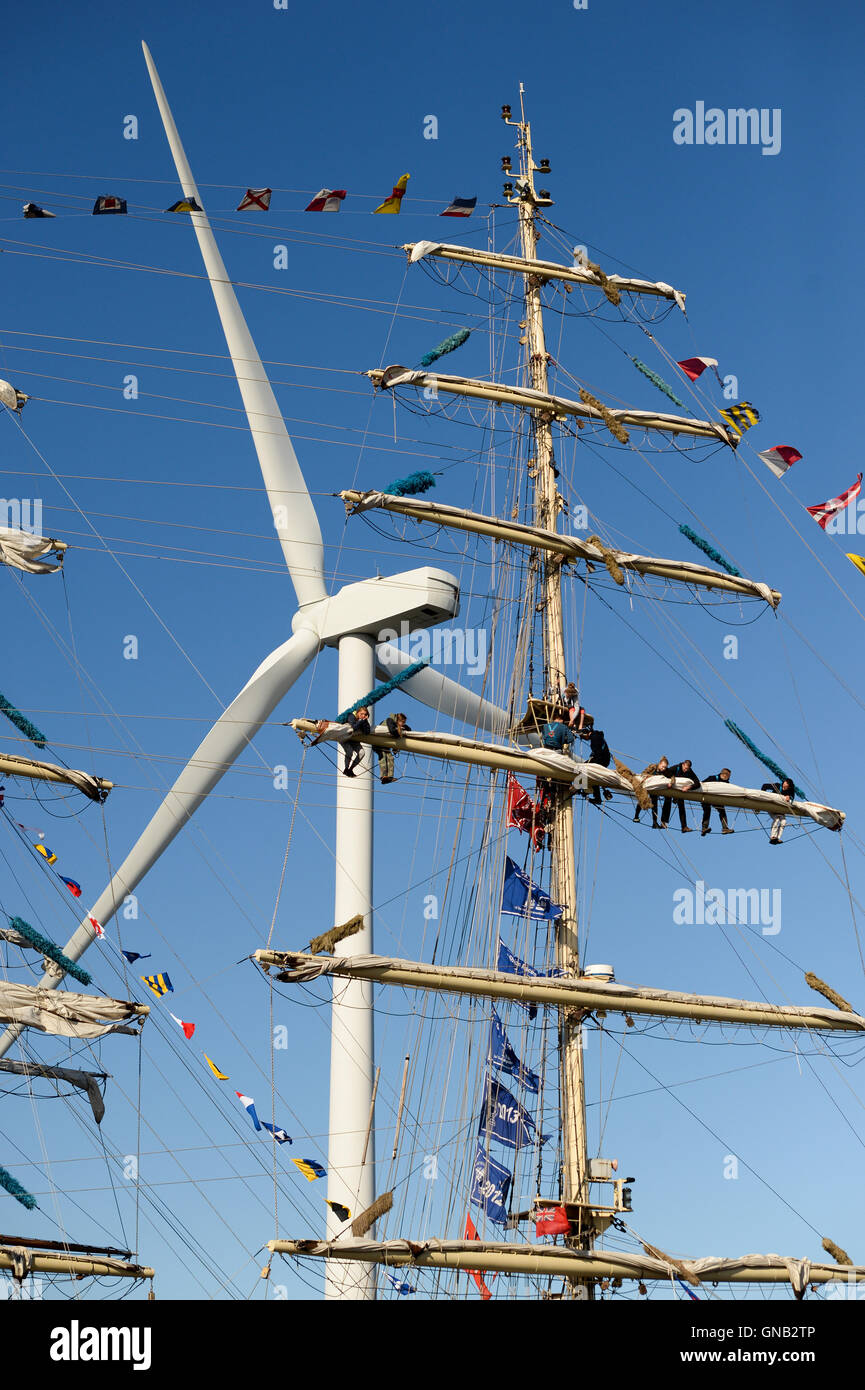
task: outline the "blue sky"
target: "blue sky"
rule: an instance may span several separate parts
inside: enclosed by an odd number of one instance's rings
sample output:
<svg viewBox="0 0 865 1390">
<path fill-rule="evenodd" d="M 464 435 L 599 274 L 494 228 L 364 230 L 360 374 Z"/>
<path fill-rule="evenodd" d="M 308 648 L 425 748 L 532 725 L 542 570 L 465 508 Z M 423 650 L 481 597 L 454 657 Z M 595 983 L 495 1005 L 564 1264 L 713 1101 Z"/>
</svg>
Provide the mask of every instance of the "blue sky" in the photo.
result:
<svg viewBox="0 0 865 1390">
<path fill-rule="evenodd" d="M 523 6 L 272 5 L 90 5 L 86 24 L 64 6 L 17 15 L 0 103 L 7 140 L 0 192 L 0 373 L 33 396 L 22 422 L 46 464 L 3 419 L 5 495 L 42 498 L 46 530 L 70 541 L 66 580 L 7 580 L 5 694 L 45 729 L 57 753 L 118 783 L 106 809 L 68 820 L 74 804 L 7 785 L 12 817 L 44 829 L 59 863 L 94 898 L 157 804 L 159 792 L 262 657 L 287 636 L 294 605 L 191 229 L 163 212 L 179 193 L 140 52 L 150 44 L 232 278 L 265 360 L 326 533 L 328 574 L 347 580 L 432 562 L 454 570 L 464 584 L 463 626 L 488 628 L 493 608 L 489 550 L 400 546 L 390 525 L 345 524 L 339 488 L 378 485 L 419 466 L 442 470 L 437 496 L 463 505 L 497 505 L 512 484 L 505 429 L 490 443 L 462 414 L 426 419 L 372 399 L 365 368 L 417 358 L 459 325 L 475 330 L 453 369 L 484 376 L 492 342 L 503 372 L 516 371 L 515 311 L 490 324 L 487 307 L 406 268 L 395 243 L 445 235 L 483 246 L 509 140 L 497 114 L 525 82 L 537 154 L 551 158 L 552 222 L 541 255 L 584 241 L 604 268 L 666 280 L 688 291 L 688 321 L 676 311 L 653 331 L 669 356 L 713 355 L 763 417 L 737 456 L 633 455 L 563 442 L 563 476 L 603 533 L 634 549 L 695 559 L 676 527 L 689 520 L 743 569 L 784 591 L 780 618 L 745 608 L 658 607 L 602 588 L 584 604 L 581 584 L 566 590 L 566 612 L 585 699 L 620 756 L 639 767 L 662 752 L 759 786 L 764 773 L 722 728 L 729 716 L 789 761 L 812 796 L 849 812 L 843 841 L 822 831 L 770 852 L 762 832 L 673 842 L 661 848 L 626 818 L 581 811 L 581 901 L 590 958 L 614 961 L 619 978 L 675 988 L 807 1002 L 801 970 L 813 969 L 861 1008 L 862 970 L 846 883 L 858 886 L 863 581 L 844 557 L 861 538 L 823 535 L 801 508 L 847 488 L 858 471 L 861 183 L 851 154 L 863 141 L 856 67 L 864 23 L 857 7 L 733 3 L 715 11 L 666 3 Z M 163 1013 L 144 1030 L 138 1137 L 138 1044 L 120 1037 L 98 1048 L 109 1082 L 105 1162 L 81 1109 L 4 1097 L 2 1163 L 39 1194 L 40 1214 L 7 1211 L 5 1229 L 112 1245 L 135 1243 L 135 1200 L 121 1160 L 138 1152 L 153 1205 L 142 1197 L 137 1245 L 165 1297 L 259 1296 L 256 1250 L 275 1231 L 271 1161 L 230 1092 L 242 1089 L 271 1118 L 268 989 L 244 959 L 269 933 L 291 818 L 300 748 L 277 720 L 335 711 L 335 658 L 326 651 L 140 891 L 141 918 L 120 923 L 123 941 L 173 977 L 173 1011 L 199 1025 L 190 1045 Z M 633 1227 L 663 1248 L 692 1254 L 776 1250 L 817 1257 L 822 1233 L 862 1258 L 865 1226 L 849 1199 L 863 1144 L 855 1044 L 831 1062 L 737 1037 L 669 1040 L 656 1032 L 589 1055 L 590 1135 L 637 1177 Z M 440 893 L 453 844 L 462 856 L 441 923 L 440 952 L 484 951 L 470 896 L 486 793 L 476 782 L 457 838 L 464 778 L 416 766 L 377 803 L 377 947 L 412 957 L 433 949 L 423 896 Z M 418 1234 L 461 1234 L 467 1142 L 453 1139 L 472 1104 L 455 1082 L 471 1030 L 418 1024 L 419 1000 L 379 997 L 380 1151 L 389 1157 L 403 1055 L 412 1048 L 411 1133 L 395 1176 Z M 329 1029 L 323 989 L 274 1001 L 289 1044 L 276 1054 L 275 1119 L 296 1136 L 291 1155 L 324 1158 Z M 309 755 L 273 941 L 295 947 L 331 923 L 332 771 Z M 577 380 L 610 400 L 666 408 L 621 349 L 671 377 L 660 353 L 633 324 L 549 315 L 548 338 L 565 395 Z M 698 878 L 711 885 L 782 890 L 779 935 L 673 924 L 672 892 Z M 696 105 L 781 109 L 782 150 L 675 145 L 672 113 Z M 1 903 L 63 941 L 76 915 L 7 826 Z M 324 1203 L 281 1152 L 280 1231 L 300 1236 L 319 1232 Z M 754 458 L 754 449 L 791 442 L 805 457 L 781 485 Z M 440 1117 L 448 1143 L 438 1187 L 426 1192 L 418 1168 Z M 300 210 L 322 184 L 350 190 L 338 216 L 314 219 Z M 275 188 L 269 221 L 233 214 L 246 185 Z M 404 170 L 412 176 L 399 221 L 368 217 Z M 491 687 L 501 687 L 515 636 L 513 602 L 504 610 Z M 321 1272 L 274 1269 L 290 1298 L 316 1291 Z M 470 224 L 434 220 L 455 194 L 480 199 Z M 105 992 L 144 991 L 118 978 L 107 950 L 91 969 Z M 128 218 L 91 218 L 99 193 L 127 198 Z M 22 221 L 19 206 L 29 197 L 59 213 L 56 221 Z M 423 1066 L 441 1035 L 457 1038 L 451 1060 Z M 496 245 L 513 240 L 513 213 L 495 210 Z M 221 1090 L 201 1062 L 202 1047 L 232 1078 Z M 289 767 L 289 796 L 272 788 L 272 768 Z M 739 1179 L 722 1177 L 727 1154 L 742 1156 Z M 724 660 L 723 639 L 739 636 L 738 660 Z M 121 394 L 130 372 L 138 377 L 137 401 Z M 126 116 L 137 116 L 138 139 L 122 138 Z M 274 246 L 285 244 L 289 267 L 274 269 Z M 534 1058 L 542 1041 L 513 1027 Z M 138 660 L 122 656 L 127 636 L 138 637 Z M 78 669 L 59 648 L 73 636 Z M 414 727 L 430 717 L 405 700 Z M 528 1165 L 518 1191 L 535 1195 Z"/>
</svg>

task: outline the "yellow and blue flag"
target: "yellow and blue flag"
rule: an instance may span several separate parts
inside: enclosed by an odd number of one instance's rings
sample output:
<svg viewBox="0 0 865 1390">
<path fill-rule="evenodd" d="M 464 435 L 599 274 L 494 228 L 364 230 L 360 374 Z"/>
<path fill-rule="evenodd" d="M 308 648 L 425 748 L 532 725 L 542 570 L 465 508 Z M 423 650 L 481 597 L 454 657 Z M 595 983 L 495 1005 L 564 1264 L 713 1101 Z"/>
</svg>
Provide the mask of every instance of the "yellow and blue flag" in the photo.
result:
<svg viewBox="0 0 865 1390">
<path fill-rule="evenodd" d="M 743 402 L 739 405 L 733 406 L 720 411 L 721 416 L 739 436 L 760 420 L 760 413 L 750 402 Z"/>
<path fill-rule="evenodd" d="M 56 854 L 43 844 L 38 843 L 34 845 L 35 850 L 43 856 L 49 865 L 52 865 L 56 862 L 57 858 Z"/>
<path fill-rule="evenodd" d="M 157 998 L 160 998 L 168 992 L 173 992 L 174 988 L 167 974 L 161 973 L 153 975 L 140 977 L 145 984 Z"/>
<path fill-rule="evenodd" d="M 165 211 L 172 213 L 195 212 L 202 212 L 203 210 L 198 203 L 195 198 L 184 198 L 176 202 Z"/>
<path fill-rule="evenodd" d="M 221 1072 L 212 1060 L 206 1054 L 202 1054 L 204 1057 L 206 1062 L 216 1078 L 222 1081 L 229 1079 L 228 1075 Z"/>
<path fill-rule="evenodd" d="M 301 1173 L 310 1181 L 326 1176 L 326 1169 L 315 1160 L 310 1160 L 292 1159 L 292 1161 L 298 1168 Z"/>
</svg>

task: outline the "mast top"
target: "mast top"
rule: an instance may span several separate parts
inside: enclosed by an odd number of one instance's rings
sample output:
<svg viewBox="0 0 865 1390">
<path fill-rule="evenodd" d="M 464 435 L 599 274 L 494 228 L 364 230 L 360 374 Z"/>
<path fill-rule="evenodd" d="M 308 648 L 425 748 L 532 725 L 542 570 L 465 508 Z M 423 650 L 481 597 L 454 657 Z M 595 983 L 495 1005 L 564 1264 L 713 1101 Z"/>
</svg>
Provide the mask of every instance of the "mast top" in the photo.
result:
<svg viewBox="0 0 865 1390">
<path fill-rule="evenodd" d="M 525 203 L 535 207 L 548 207 L 554 205 L 548 189 L 535 190 L 534 173 L 547 174 L 551 173 L 549 159 L 541 159 L 539 163 L 534 162 L 531 138 L 531 127 L 525 116 L 524 85 L 520 83 L 519 91 L 520 105 L 520 121 L 511 120 L 511 105 L 503 104 L 501 113 L 504 123 L 518 129 L 517 147 L 519 154 L 520 173 L 511 181 L 505 182 L 503 192 L 506 202 L 513 204 Z M 502 172 L 507 175 L 511 174 L 511 157 L 506 155 L 502 159 Z"/>
</svg>

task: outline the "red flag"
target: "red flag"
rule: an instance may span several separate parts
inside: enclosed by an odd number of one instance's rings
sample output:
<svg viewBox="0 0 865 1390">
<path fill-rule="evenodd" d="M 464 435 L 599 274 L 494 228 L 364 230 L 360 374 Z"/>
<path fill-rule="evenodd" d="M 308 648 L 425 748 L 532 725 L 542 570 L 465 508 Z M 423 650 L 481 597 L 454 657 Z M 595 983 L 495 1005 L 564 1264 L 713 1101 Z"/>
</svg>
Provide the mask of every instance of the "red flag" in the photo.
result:
<svg viewBox="0 0 865 1390">
<path fill-rule="evenodd" d="M 97 937 L 104 937 L 104 931 L 102 927 L 95 918 L 89 917 L 88 919 Z"/>
<path fill-rule="evenodd" d="M 466 1271 L 471 1275 L 479 1290 L 484 1301 L 491 1301 L 492 1295 L 483 1278 L 479 1271 Z M 469 1240 L 480 1240 L 479 1236 L 470 1214 L 467 1213 L 464 1239 Z"/>
<path fill-rule="evenodd" d="M 196 1024 L 184 1021 L 171 1013 L 172 1018 L 181 1028 L 186 1038 L 191 1039 L 195 1031 Z"/>
<path fill-rule="evenodd" d="M 62 882 L 66 885 L 73 896 L 77 898 L 81 896 L 82 891 L 81 887 L 76 881 L 61 875 L 60 877 Z"/>
<path fill-rule="evenodd" d="M 569 1219 L 564 1206 L 558 1206 L 553 1208 L 543 1209 L 538 1212 L 535 1221 L 536 1236 L 549 1235 L 568 1234 L 571 1228 Z"/>
<path fill-rule="evenodd" d="M 533 810 L 533 804 L 528 794 L 512 774 L 508 773 L 507 784 L 508 797 L 507 806 L 508 815 L 507 822 L 507 828 L 516 828 L 526 833 L 531 833 Z"/>
<path fill-rule="evenodd" d="M 707 368 L 711 367 L 717 369 L 718 363 L 716 359 L 705 357 L 695 357 L 676 362 L 680 368 L 692 381 L 697 379 Z"/>
<path fill-rule="evenodd" d="M 861 487 L 863 474 L 859 472 L 855 483 L 837 497 L 830 499 L 825 502 L 805 507 L 820 527 L 825 530 L 829 520 L 845 508 L 858 497 Z"/>
</svg>

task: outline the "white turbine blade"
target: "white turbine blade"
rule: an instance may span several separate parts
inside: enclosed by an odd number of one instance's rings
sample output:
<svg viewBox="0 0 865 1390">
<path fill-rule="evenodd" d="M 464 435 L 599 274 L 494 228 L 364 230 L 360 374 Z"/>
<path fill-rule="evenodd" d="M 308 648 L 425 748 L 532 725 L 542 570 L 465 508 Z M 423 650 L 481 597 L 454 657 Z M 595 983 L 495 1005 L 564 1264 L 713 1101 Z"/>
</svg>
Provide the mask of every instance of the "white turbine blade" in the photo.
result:
<svg viewBox="0 0 865 1390">
<path fill-rule="evenodd" d="M 428 667 L 404 681 L 400 688 L 424 705 L 463 722 L 475 730 L 500 735 L 506 734 L 511 721 L 506 711 L 496 706 L 434 669 Z M 412 657 L 390 643 L 379 644 L 376 650 L 376 663 L 388 678 L 395 676 L 414 662 Z"/>
<path fill-rule="evenodd" d="M 323 545 L 319 523 L 291 441 L 260 358 L 233 289 L 205 212 L 189 214 L 195 231 L 238 382 L 273 515 L 274 522 L 300 606 L 321 600 L 326 594 L 323 577 Z M 184 196 L 203 206 L 148 45 L 142 45 L 151 81 Z"/>
<path fill-rule="evenodd" d="M 127 894 L 133 891 L 255 735 L 319 650 L 320 642 L 315 632 L 302 629 L 275 651 L 261 665 L 205 737 L 126 858 L 63 949 L 70 960 L 78 960 L 97 936 L 88 919 L 92 917 L 103 927 L 114 916 Z M 4 1055 L 20 1032 L 20 1026 L 12 1026 L 0 1039 L 0 1056 Z M 55 989 L 61 978 L 46 973 L 40 981 L 40 988 Z"/>
</svg>

